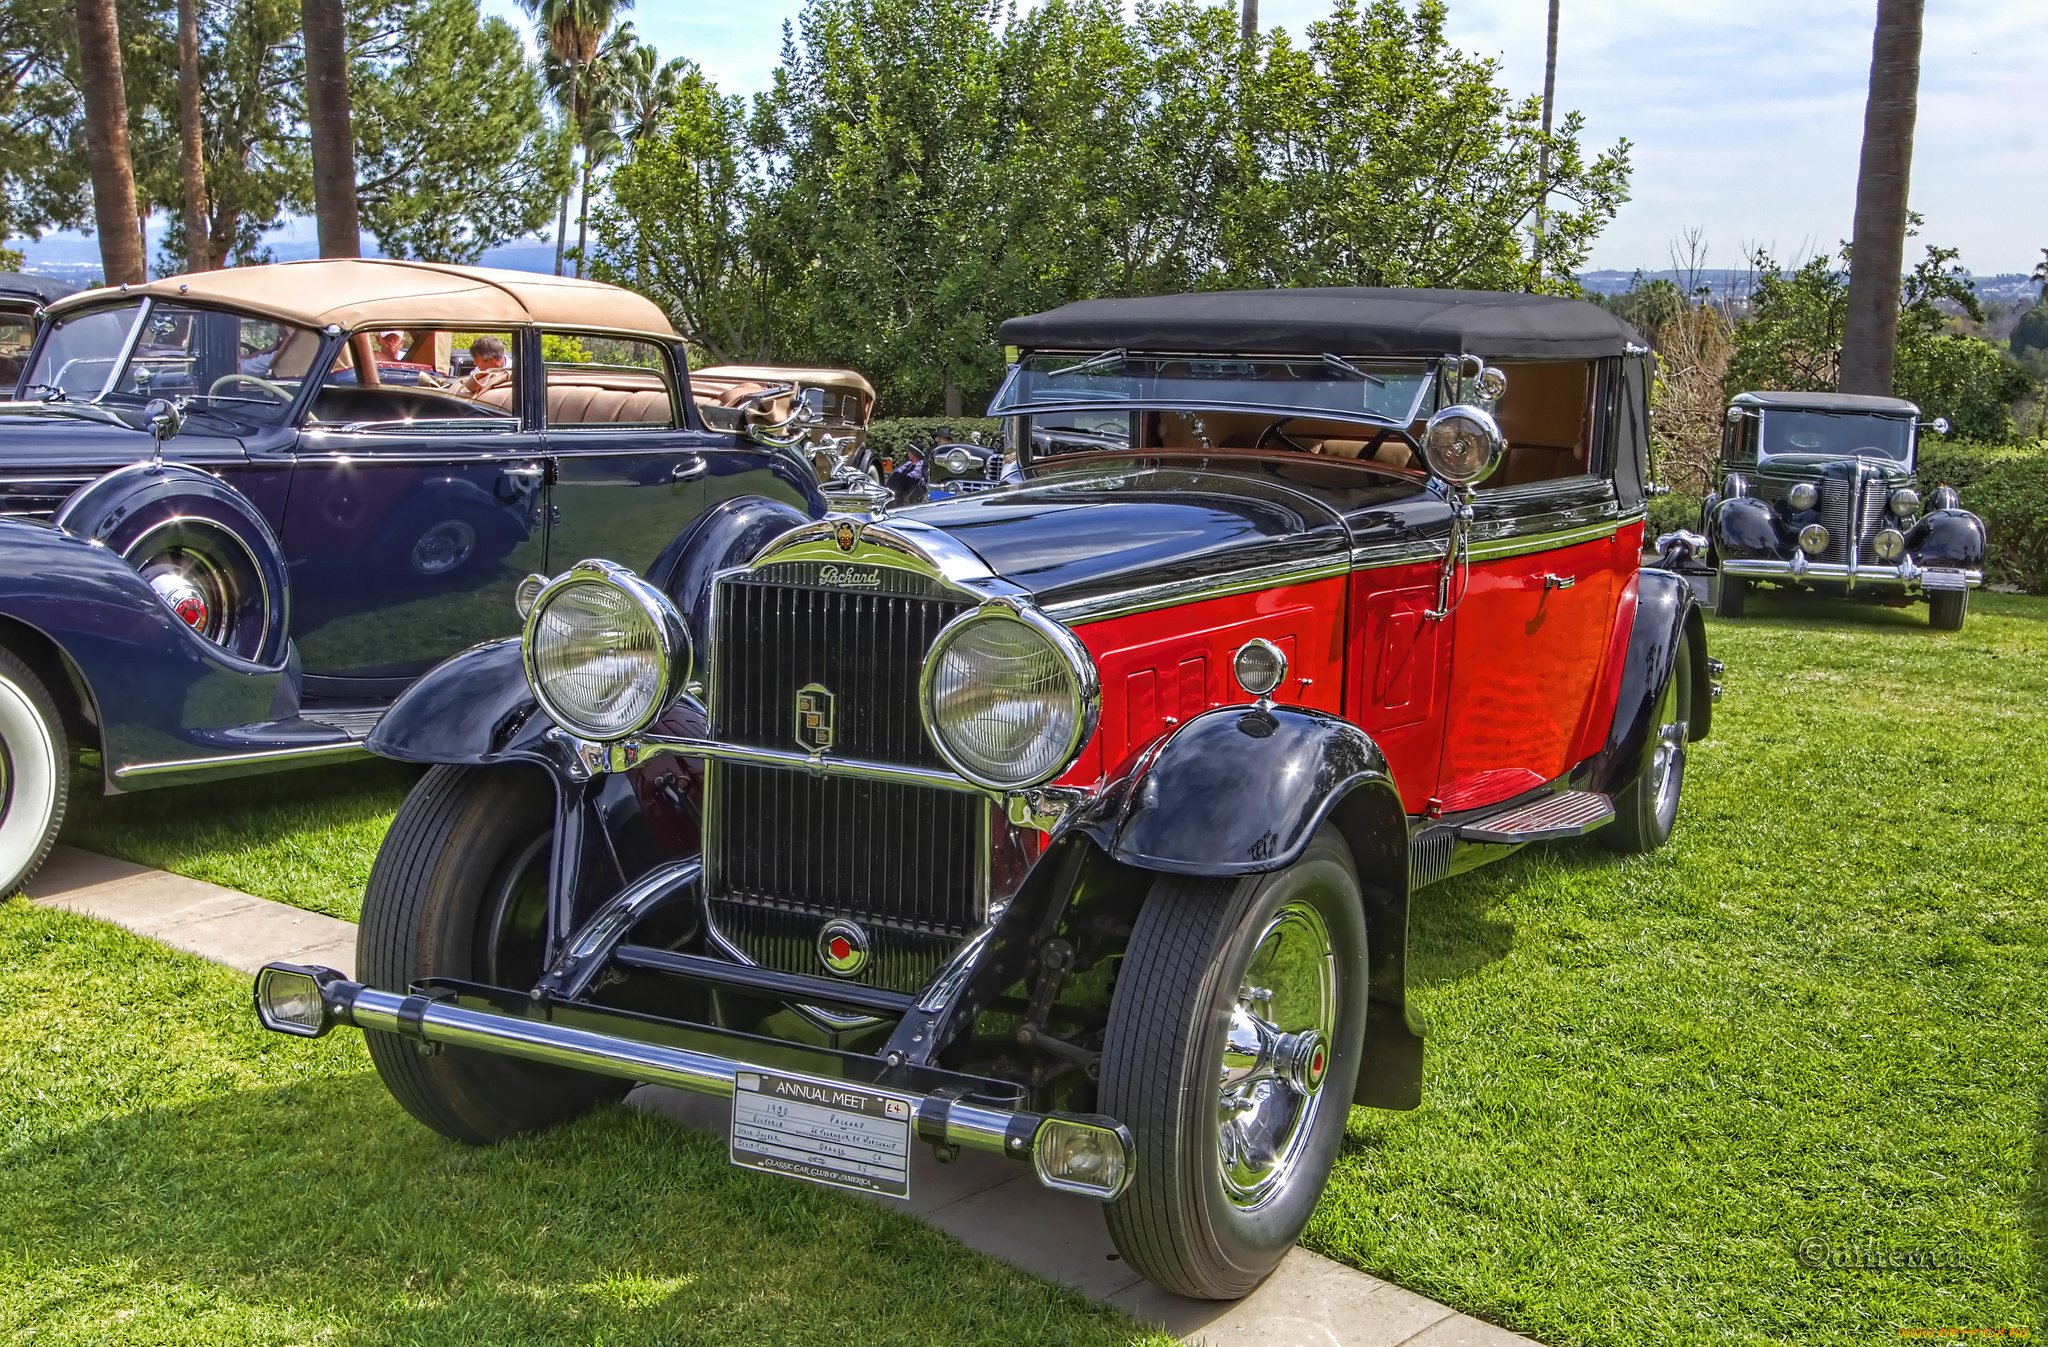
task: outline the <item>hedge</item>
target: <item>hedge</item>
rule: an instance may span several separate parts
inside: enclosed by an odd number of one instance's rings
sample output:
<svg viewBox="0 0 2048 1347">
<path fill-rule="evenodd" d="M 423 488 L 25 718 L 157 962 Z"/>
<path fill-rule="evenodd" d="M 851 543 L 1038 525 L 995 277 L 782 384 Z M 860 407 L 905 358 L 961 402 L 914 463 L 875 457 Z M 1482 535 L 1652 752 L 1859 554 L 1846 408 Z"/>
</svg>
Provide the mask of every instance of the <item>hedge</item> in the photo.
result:
<svg viewBox="0 0 2048 1347">
<path fill-rule="evenodd" d="M 978 432 L 982 443 L 993 445 L 1000 434 L 1002 423 L 996 417 L 921 417 L 883 418 L 869 422 L 868 440 L 883 457 L 898 457 L 907 446 L 927 447 L 933 444 L 938 427 L 949 427 L 955 440 L 965 440 L 970 434 Z"/>
</svg>

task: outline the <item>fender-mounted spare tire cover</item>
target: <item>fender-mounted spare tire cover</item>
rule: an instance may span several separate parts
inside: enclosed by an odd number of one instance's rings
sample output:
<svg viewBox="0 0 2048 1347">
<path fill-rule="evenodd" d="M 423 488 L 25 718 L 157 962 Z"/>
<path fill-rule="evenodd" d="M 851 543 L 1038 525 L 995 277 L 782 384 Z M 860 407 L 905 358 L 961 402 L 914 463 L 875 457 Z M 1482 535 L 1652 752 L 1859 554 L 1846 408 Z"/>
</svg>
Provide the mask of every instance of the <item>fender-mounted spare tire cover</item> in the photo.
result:
<svg viewBox="0 0 2048 1347">
<path fill-rule="evenodd" d="M 264 517 L 246 497 L 213 476 L 182 465 L 142 463 L 112 471 L 74 492 L 57 511 L 53 523 L 124 558 L 145 577 L 165 605 L 200 636 L 240 659 L 264 666 L 278 666 L 286 658 L 289 622 L 288 579 L 280 545 Z"/>
</svg>

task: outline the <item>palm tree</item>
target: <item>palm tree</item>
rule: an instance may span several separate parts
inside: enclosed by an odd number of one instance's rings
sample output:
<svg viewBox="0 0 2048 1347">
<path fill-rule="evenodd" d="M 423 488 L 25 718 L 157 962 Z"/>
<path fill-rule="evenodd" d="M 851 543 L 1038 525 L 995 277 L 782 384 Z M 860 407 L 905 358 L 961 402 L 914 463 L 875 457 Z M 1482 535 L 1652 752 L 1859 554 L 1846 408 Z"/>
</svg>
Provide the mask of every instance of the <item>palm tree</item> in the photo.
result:
<svg viewBox="0 0 2048 1347">
<path fill-rule="evenodd" d="M 128 136 L 128 121 L 115 0 L 76 0 L 75 11 L 84 98 L 88 159 L 106 284 L 142 283 L 147 277 Z"/>
<path fill-rule="evenodd" d="M 677 57 L 657 66 L 658 54 L 651 46 L 636 45 L 622 58 L 616 80 L 618 90 L 619 134 L 628 145 L 636 145 L 642 140 L 658 134 L 661 125 L 675 105 L 683 79 L 692 71 L 694 65 L 687 58 Z"/>
<path fill-rule="evenodd" d="M 204 271 L 212 268 L 207 232 L 208 210 L 205 185 L 200 98 L 199 49 L 197 0 L 178 0 L 179 90 L 181 127 L 181 150 L 187 271 Z"/>
<path fill-rule="evenodd" d="M 1839 387 L 1842 392 L 1887 395 L 1892 393 L 1904 251 L 1925 0 L 1879 0 L 1858 184 Z"/>
<path fill-rule="evenodd" d="M 1258 0 L 1241 0 L 1241 21 L 1242 45 L 1248 52 L 1255 50 L 1259 31 Z"/>
<path fill-rule="evenodd" d="M 582 116 L 578 122 L 582 151 L 576 271 L 579 278 L 585 273 L 589 197 L 595 168 L 615 156 L 627 144 L 618 131 L 619 115 L 625 110 L 630 94 L 632 72 L 639 64 L 636 54 L 641 48 L 630 22 L 612 31 L 600 51 L 582 66 Z"/>
<path fill-rule="evenodd" d="M 559 69 L 550 73 L 572 127 L 577 129 L 580 141 L 589 120 L 588 92 L 585 68 L 595 59 L 620 13 L 631 8 L 634 0 L 519 0 L 522 9 L 537 22 L 550 58 Z M 556 239 L 555 275 L 562 274 L 563 250 L 567 226 L 569 189 L 565 187 Z"/>
<path fill-rule="evenodd" d="M 301 0 L 306 65 L 307 119 L 311 134 L 315 203 L 320 252 L 322 257 L 355 257 L 360 255 L 360 229 L 348 75 L 347 33 L 342 0 Z"/>
<path fill-rule="evenodd" d="M 1538 181 L 1539 193 L 1535 218 L 1533 279 L 1540 283 L 1543 264 L 1543 245 L 1546 222 L 1548 187 L 1549 139 L 1552 128 L 1560 9 L 1560 0 L 1549 0 L 1545 77 L 1541 113 L 1541 130 L 1543 139 L 1539 147 Z"/>
</svg>

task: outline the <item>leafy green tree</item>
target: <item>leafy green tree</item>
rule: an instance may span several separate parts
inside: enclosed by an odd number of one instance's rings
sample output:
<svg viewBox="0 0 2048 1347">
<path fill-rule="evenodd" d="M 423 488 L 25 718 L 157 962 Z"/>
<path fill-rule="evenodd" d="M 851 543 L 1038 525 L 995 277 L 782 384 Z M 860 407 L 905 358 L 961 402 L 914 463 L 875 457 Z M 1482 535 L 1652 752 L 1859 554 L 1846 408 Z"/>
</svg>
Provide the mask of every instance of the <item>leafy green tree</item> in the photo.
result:
<svg viewBox="0 0 2048 1347">
<path fill-rule="evenodd" d="M 489 247 L 545 227 L 567 178 L 566 143 L 546 123 L 542 82 L 509 23 L 480 16 L 476 0 L 420 0 L 371 14 L 357 40 L 351 80 L 358 148 L 358 191 L 364 223 L 388 255 L 472 263 Z"/>
<path fill-rule="evenodd" d="M 749 141 L 744 100 L 721 96 L 695 66 L 686 62 L 674 88 L 672 105 L 656 133 L 637 136 L 631 161 L 609 177 L 608 198 L 593 209 L 598 241 L 592 273 L 600 279 L 634 285 L 663 306 L 686 339 L 719 362 L 767 358 L 773 350 L 771 321 L 776 309 L 765 230 L 768 183 L 761 154 Z"/>
<path fill-rule="evenodd" d="M 1902 283 L 1892 392 L 1917 403 L 1927 417 L 1946 416 L 1955 435 L 1971 440 L 2000 441 L 2012 435 L 2010 404 L 2030 390 L 2028 373 L 1992 344 L 1954 330 L 1945 304 L 1980 322 L 1984 312 L 1966 274 L 1955 264 L 1956 250 L 1931 246 Z M 1735 327 L 1733 353 L 1723 390 L 1729 395 L 1746 390 L 1834 391 L 1839 387 L 1841 351 L 1849 301 L 1846 247 L 1842 256 L 1817 255 L 1792 273 L 1783 273 L 1762 249 L 1752 259 L 1758 278 L 1750 298 L 1750 314 Z"/>
<path fill-rule="evenodd" d="M 72 8 L 65 0 L 10 0 L 0 7 L 0 240 L 18 233 L 37 237 L 44 229 L 74 227 L 87 221 L 91 208 L 82 136 L 82 109 L 76 74 Z"/>
</svg>

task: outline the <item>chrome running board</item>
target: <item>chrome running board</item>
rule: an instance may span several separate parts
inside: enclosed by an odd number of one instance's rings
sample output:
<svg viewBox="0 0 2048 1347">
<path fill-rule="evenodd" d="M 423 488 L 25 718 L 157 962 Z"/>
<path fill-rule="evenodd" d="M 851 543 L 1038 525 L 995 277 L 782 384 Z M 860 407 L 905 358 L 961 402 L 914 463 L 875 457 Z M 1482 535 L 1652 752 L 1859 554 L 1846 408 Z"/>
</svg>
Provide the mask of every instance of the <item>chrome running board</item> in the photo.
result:
<svg viewBox="0 0 2048 1347">
<path fill-rule="evenodd" d="M 1457 835 L 1463 841 L 1513 845 L 1581 836 L 1611 822 L 1616 815 L 1609 796 L 1593 791 L 1567 790 L 1492 816 L 1458 826 Z"/>
</svg>

